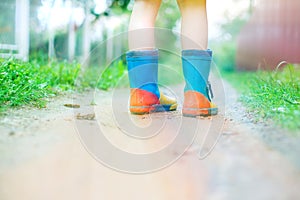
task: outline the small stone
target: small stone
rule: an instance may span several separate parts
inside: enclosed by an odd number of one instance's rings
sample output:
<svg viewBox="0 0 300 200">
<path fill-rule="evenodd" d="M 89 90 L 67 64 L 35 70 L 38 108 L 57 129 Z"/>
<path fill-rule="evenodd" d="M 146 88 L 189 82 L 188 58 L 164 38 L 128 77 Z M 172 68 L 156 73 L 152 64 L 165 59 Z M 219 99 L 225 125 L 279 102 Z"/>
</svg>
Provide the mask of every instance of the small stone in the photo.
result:
<svg viewBox="0 0 300 200">
<path fill-rule="evenodd" d="M 79 112 L 76 116 L 77 119 L 80 120 L 94 120 L 95 118 L 95 113 L 87 114 L 83 115 L 82 116 Z"/>
<path fill-rule="evenodd" d="M 80 108 L 80 105 L 78 104 L 64 104 L 65 107 L 72 108 Z"/>
<path fill-rule="evenodd" d="M 9 134 L 9 136 L 14 136 L 16 133 L 14 131 L 10 131 Z"/>
</svg>

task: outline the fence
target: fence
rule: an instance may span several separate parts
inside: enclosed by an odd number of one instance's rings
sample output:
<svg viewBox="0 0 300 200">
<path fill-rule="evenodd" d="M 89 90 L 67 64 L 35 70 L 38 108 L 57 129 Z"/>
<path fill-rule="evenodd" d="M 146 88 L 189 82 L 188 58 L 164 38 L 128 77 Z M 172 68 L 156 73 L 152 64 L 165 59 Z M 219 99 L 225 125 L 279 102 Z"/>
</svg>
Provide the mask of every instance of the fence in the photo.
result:
<svg viewBox="0 0 300 200">
<path fill-rule="evenodd" d="M 242 30 L 239 36 L 236 59 L 236 63 L 239 69 L 248 70 L 254 70 L 258 68 L 267 69 L 274 69 L 280 62 L 285 61 L 291 63 L 300 63 L 300 0 L 261 0 L 256 4 L 256 8 L 253 10 L 253 14 L 247 25 Z"/>
<path fill-rule="evenodd" d="M 1 16 L 0 23 L 0 57 L 6 58 L 13 56 L 24 60 L 28 60 L 29 46 L 29 0 L 8 0 L 0 3 Z"/>
</svg>

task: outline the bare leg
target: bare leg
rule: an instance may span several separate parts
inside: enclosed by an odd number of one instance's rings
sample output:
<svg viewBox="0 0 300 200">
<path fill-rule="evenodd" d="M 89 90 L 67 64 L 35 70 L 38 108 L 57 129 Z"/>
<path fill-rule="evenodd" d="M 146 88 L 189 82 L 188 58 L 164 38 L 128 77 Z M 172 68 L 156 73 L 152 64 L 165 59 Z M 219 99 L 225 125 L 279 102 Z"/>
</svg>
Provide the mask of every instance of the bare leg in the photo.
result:
<svg viewBox="0 0 300 200">
<path fill-rule="evenodd" d="M 179 6 L 182 17 L 181 27 L 182 41 L 182 48 L 183 50 L 188 49 L 194 49 L 205 50 L 207 49 L 208 37 L 207 12 L 206 14 L 206 0 L 177 0 L 178 6 Z"/>
<path fill-rule="evenodd" d="M 132 114 L 144 114 L 152 112 L 172 111 L 177 109 L 177 103 L 175 99 L 166 96 L 162 93 L 160 93 L 157 82 L 158 76 L 158 51 L 155 47 L 155 42 L 154 29 L 156 17 L 162 0 L 135 0 L 133 11 L 131 17 L 129 28 L 129 51 L 126 55 L 128 69 L 128 73 L 131 90 L 130 95 L 130 104 L 129 109 Z"/>
<path fill-rule="evenodd" d="M 130 50 L 145 49 L 154 49 L 155 47 L 154 28 L 156 18 L 161 2 L 161 0 L 136 0 L 134 4 L 129 26 L 129 48 Z"/>
</svg>

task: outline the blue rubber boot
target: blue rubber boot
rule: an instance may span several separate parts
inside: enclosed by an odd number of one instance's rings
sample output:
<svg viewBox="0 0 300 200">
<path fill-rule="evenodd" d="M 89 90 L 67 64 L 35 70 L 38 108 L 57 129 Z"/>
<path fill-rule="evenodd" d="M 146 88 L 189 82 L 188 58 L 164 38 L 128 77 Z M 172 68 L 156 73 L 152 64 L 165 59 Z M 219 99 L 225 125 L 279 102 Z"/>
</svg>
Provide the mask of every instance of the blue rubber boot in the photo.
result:
<svg viewBox="0 0 300 200">
<path fill-rule="evenodd" d="M 196 117 L 197 116 L 209 116 L 218 114 L 218 109 L 211 101 L 211 90 L 210 85 L 208 81 L 211 65 L 212 55 L 212 51 L 208 50 L 182 50 L 182 59 L 183 71 L 186 83 L 184 91 L 184 103 L 182 112 L 184 116 Z"/>
<path fill-rule="evenodd" d="M 128 73 L 131 91 L 130 98 L 130 112 L 134 114 L 146 114 L 151 112 L 155 112 L 176 110 L 177 106 L 176 100 L 166 96 L 160 92 L 157 84 L 158 80 L 158 50 L 141 50 L 139 51 L 132 51 L 128 52 L 126 56 L 128 68 Z"/>
</svg>

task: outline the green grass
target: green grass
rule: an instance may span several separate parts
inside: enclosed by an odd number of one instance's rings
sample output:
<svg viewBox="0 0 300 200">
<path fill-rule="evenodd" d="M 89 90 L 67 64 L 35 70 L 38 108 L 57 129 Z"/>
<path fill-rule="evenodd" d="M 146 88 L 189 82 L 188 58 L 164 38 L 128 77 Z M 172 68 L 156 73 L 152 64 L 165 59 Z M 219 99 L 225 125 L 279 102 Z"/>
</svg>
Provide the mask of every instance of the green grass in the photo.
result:
<svg viewBox="0 0 300 200">
<path fill-rule="evenodd" d="M 241 92 L 241 100 L 247 107 L 249 111 L 255 114 L 257 120 L 272 120 L 277 124 L 285 128 L 292 130 L 300 130 L 300 124 L 300 68 L 292 65 L 287 65 L 282 71 L 272 72 L 258 71 L 260 72 L 238 72 L 224 73 L 224 77 Z"/>
<path fill-rule="evenodd" d="M 126 77 L 126 79 L 125 80 L 126 71 L 127 73 L 127 68 L 125 64 L 122 60 L 117 60 L 103 70 L 103 68 L 96 66 L 88 67 L 83 70 L 81 75 L 79 78 L 79 84 L 81 88 L 96 88 L 104 90 L 107 90 L 111 88 L 118 87 L 128 86 L 129 84 Z"/>
<path fill-rule="evenodd" d="M 110 88 L 126 86 L 130 85 L 129 84 L 126 77 L 126 79 L 123 78 L 123 76 L 127 71 L 127 67 L 122 60 L 117 60 L 119 61 L 116 61 L 111 65 L 107 68 L 101 74 L 99 81 L 97 83 L 96 87 L 101 89 L 103 90 L 107 90 Z"/>
<path fill-rule="evenodd" d="M 74 89 L 76 85 L 76 80 L 79 75 L 81 67 L 77 62 L 72 62 L 70 63 L 66 61 L 58 62 L 59 61 L 54 61 L 47 63 L 43 64 L 39 64 L 39 62 L 35 61 L 30 62 L 32 68 L 36 70 L 37 75 L 39 75 L 42 80 L 47 83 L 47 84 L 52 90 L 59 91 L 65 91 Z"/>
<path fill-rule="evenodd" d="M 103 69 L 99 67 L 89 67 L 85 70 L 76 62 L 70 63 L 66 61 L 55 61 L 47 62 L 36 59 L 30 62 L 24 62 L 11 58 L 9 59 L 0 59 L 0 114 L 8 108 L 24 106 L 23 105 L 39 107 L 45 107 L 47 102 L 47 98 L 57 95 L 65 91 L 80 91 L 86 88 L 99 88 L 105 90 L 116 86 L 120 84 L 121 85 L 128 84 L 123 81 L 119 83 L 126 70 L 125 64 L 120 60 L 115 62 L 103 71 Z"/>
<path fill-rule="evenodd" d="M 47 82 L 42 79 L 42 77 L 38 76 L 38 70 L 32 67 L 32 65 L 28 63 L 24 63 L 13 59 L 6 60 L 0 60 L 0 100 L 1 110 L 2 110 L 8 107 L 15 107 L 26 104 L 30 104 L 41 107 L 45 105 L 45 102 L 40 100 L 45 97 L 49 94 L 47 84 L 48 86 Z"/>
</svg>

